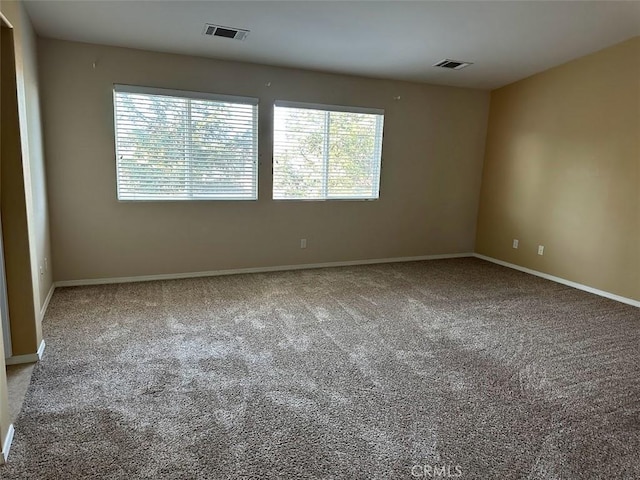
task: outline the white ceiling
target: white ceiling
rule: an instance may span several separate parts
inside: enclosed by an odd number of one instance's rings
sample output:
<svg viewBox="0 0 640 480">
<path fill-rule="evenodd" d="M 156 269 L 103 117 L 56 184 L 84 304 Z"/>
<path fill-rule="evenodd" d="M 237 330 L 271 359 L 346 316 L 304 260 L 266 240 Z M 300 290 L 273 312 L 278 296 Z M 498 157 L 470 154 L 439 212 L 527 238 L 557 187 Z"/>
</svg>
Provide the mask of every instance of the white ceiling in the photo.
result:
<svg viewBox="0 0 640 480">
<path fill-rule="evenodd" d="M 28 0 L 26 6 L 36 30 L 40 36 L 77 41 L 341 73 L 488 89 L 496 88 L 640 34 L 640 1 L 515 1 L 509 2 L 463 1 L 185 1 Z M 201 35 L 205 22 L 251 30 L 248 39 L 241 41 Z M 460 71 L 437 69 L 430 65 L 444 58 L 475 62 L 472 66 Z"/>
</svg>

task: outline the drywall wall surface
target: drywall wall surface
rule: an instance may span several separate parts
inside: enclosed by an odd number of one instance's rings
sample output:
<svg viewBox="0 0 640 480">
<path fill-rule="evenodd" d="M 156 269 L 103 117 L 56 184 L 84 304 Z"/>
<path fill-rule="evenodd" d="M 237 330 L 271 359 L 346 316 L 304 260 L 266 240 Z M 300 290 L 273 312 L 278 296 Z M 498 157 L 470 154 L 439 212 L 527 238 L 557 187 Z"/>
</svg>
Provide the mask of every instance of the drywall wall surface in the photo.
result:
<svg viewBox="0 0 640 480">
<path fill-rule="evenodd" d="M 28 158 L 24 152 L 29 150 L 26 136 L 27 122 L 22 79 L 22 54 L 19 25 L 21 20 L 20 14 L 22 5 L 11 2 L 6 2 L 1 5 L 8 24 L 2 27 L 2 50 L 1 109 L 2 121 L 0 122 L 2 139 L 1 148 L 1 204 L 9 315 L 11 329 L 12 355 L 18 355 L 35 353 L 42 338 L 40 316 L 40 304 L 38 296 L 38 274 L 32 263 L 36 257 L 34 246 L 34 230 L 31 221 L 31 191 Z"/>
<path fill-rule="evenodd" d="M 640 301 L 640 36 L 630 40 L 499 89 L 492 93 L 478 223 L 476 251 L 482 254 Z M 512 239 L 519 239 L 519 249 L 512 249 Z M 537 254 L 538 244 L 545 247 L 543 256 Z"/>
<path fill-rule="evenodd" d="M 378 80 L 70 42 L 40 38 L 39 54 L 55 280 L 70 280 L 160 274 L 466 252 L 473 251 L 489 94 L 483 91 Z M 127 84 L 255 97 L 259 98 L 259 197 L 258 201 L 140 202 L 117 202 L 113 110 L 113 84 Z M 272 107 L 275 100 L 383 108 L 385 112 L 381 193 L 378 201 L 271 201 Z M 301 238 L 307 239 L 307 249 L 300 249 Z"/>
<path fill-rule="evenodd" d="M 3 1 L 1 5 L 2 11 L 13 27 L 14 33 L 17 86 L 23 162 L 25 173 L 25 182 L 29 230 L 32 274 L 35 292 L 36 309 L 39 315 L 53 282 L 51 263 L 48 202 L 40 109 L 38 75 L 37 46 L 36 37 L 27 13 L 21 2 Z"/>
</svg>

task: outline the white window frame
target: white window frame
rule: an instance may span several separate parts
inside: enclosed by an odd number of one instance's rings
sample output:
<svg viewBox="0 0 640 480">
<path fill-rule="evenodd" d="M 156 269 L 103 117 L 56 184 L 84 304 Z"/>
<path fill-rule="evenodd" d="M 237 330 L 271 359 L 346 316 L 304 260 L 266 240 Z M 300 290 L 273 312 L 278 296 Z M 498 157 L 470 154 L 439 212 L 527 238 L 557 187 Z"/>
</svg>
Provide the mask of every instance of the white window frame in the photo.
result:
<svg viewBox="0 0 640 480">
<path fill-rule="evenodd" d="M 323 193 L 323 198 L 273 198 L 273 200 L 286 202 L 297 201 L 309 202 L 328 201 L 374 201 L 379 199 L 380 193 L 381 172 L 383 163 L 382 152 L 384 120 L 385 113 L 384 109 L 375 108 L 323 104 L 278 100 L 274 101 L 273 116 L 275 119 L 275 108 L 279 107 L 303 109 L 318 110 L 326 112 L 340 112 L 378 115 L 382 117 L 377 119 L 375 136 L 380 139 L 380 144 L 376 143 L 374 156 L 379 159 L 379 167 L 377 173 L 377 185 L 374 185 L 375 191 L 372 188 L 372 193 L 371 197 L 349 197 L 345 196 L 335 197 L 328 196 L 329 161 L 329 148 L 323 148 L 323 171 L 324 175 L 322 187 Z M 272 145 L 275 145 L 275 122 L 274 120 L 272 131 Z M 274 175 L 275 166 L 272 168 L 272 180 Z M 329 136 L 327 136 L 325 142 L 329 142 Z M 272 198 L 273 196 L 273 183 L 272 185 Z M 272 160 L 275 164 L 275 157 Z"/>
<path fill-rule="evenodd" d="M 238 96 L 162 88 L 121 84 L 114 84 L 113 91 L 114 133 L 116 175 L 116 186 L 117 200 L 121 202 L 162 202 L 221 201 L 256 201 L 258 197 L 258 162 L 259 154 L 258 149 L 259 129 L 258 114 L 259 98 Z M 257 107 L 253 109 L 254 142 L 253 149 L 255 153 L 253 164 L 253 196 L 241 198 L 235 197 L 204 197 L 192 196 L 180 198 L 176 197 L 163 197 L 146 198 L 142 196 L 138 198 L 121 198 L 119 176 L 120 164 L 119 160 L 118 131 L 116 105 L 116 94 L 120 92 L 125 93 L 154 95 L 189 99 L 218 101 L 251 105 Z"/>
</svg>

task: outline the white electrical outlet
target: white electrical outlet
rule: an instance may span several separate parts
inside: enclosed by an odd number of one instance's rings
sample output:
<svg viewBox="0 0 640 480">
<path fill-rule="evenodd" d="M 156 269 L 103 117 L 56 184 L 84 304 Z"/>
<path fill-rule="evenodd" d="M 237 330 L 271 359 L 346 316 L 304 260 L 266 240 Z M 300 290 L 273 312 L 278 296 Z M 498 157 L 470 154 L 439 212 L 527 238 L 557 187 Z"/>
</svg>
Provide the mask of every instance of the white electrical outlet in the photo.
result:
<svg viewBox="0 0 640 480">
<path fill-rule="evenodd" d="M 544 247 L 543 245 L 539 245 L 538 247 L 538 251 L 537 253 L 542 256 L 544 253 Z"/>
<path fill-rule="evenodd" d="M 518 249 L 519 245 L 519 240 L 517 239 L 513 239 L 513 243 L 512 246 L 514 249 Z"/>
<path fill-rule="evenodd" d="M 40 275 L 44 275 L 44 269 L 42 265 L 39 268 Z"/>
<path fill-rule="evenodd" d="M 300 248 L 303 249 L 307 248 L 307 239 L 301 239 L 300 242 Z"/>
</svg>

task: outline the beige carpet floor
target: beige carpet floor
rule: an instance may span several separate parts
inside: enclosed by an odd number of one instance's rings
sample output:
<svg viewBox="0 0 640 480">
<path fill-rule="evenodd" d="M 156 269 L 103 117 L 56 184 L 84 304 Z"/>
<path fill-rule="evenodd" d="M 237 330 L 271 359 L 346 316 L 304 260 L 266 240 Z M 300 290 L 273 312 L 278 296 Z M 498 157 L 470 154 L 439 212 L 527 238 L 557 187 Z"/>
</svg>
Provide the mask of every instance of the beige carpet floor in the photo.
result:
<svg viewBox="0 0 640 480">
<path fill-rule="evenodd" d="M 9 416 L 11 422 L 15 422 L 21 410 L 28 387 L 29 387 L 32 373 L 36 363 L 13 365 L 6 367 L 7 384 L 9 408 Z"/>
<path fill-rule="evenodd" d="M 36 368 L 16 428 L 9 464 L 0 469 L 1 479 L 398 479 L 425 478 L 504 479 L 640 479 L 640 310 L 476 259 L 450 260 L 59 289 L 54 295 L 43 326 L 48 349 Z"/>
</svg>

